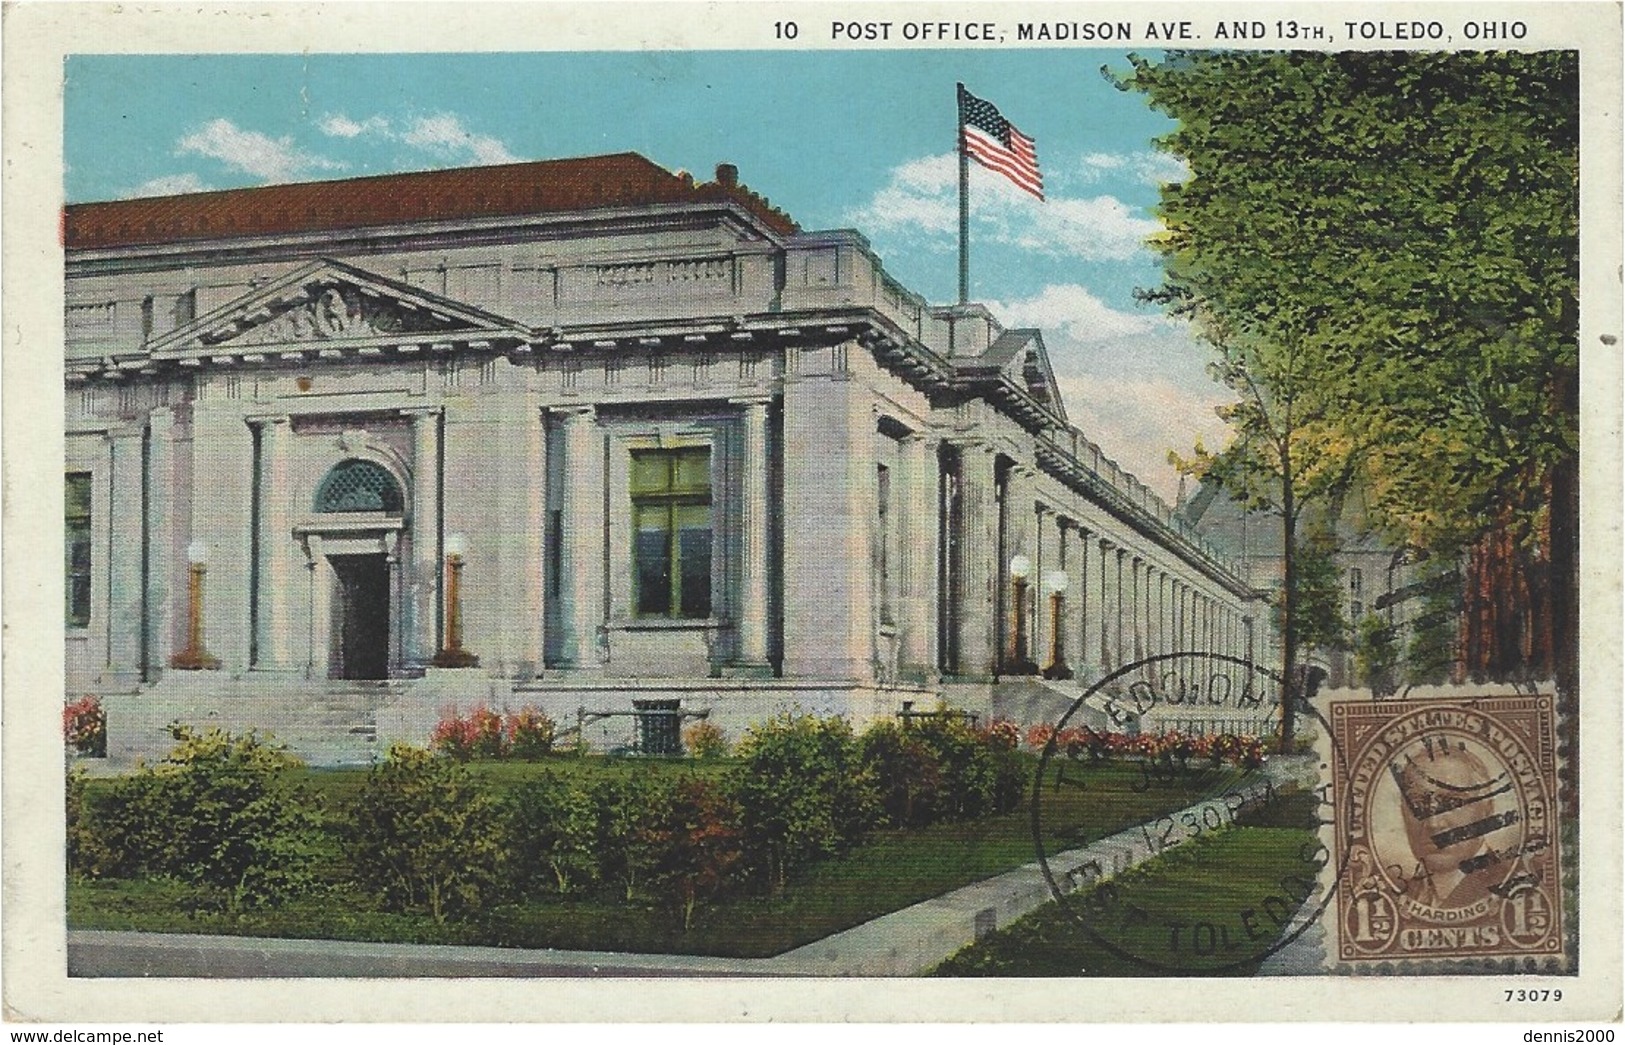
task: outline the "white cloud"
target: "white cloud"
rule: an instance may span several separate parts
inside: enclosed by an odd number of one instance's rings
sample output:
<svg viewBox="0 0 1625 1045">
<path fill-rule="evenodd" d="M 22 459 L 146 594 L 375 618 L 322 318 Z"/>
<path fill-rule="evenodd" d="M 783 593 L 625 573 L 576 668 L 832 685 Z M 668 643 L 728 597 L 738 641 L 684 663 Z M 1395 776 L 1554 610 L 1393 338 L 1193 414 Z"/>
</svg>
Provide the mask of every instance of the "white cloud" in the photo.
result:
<svg viewBox="0 0 1625 1045">
<path fill-rule="evenodd" d="M 1097 181 L 1106 173 L 1127 174 L 1142 182 L 1155 185 L 1186 180 L 1190 172 L 1184 161 L 1167 153 L 1155 150 L 1143 150 L 1129 153 L 1110 153 L 1096 152 L 1084 154 L 1075 165 L 1061 165 L 1058 169 L 1064 182 L 1068 175 L 1077 174 L 1083 181 Z"/>
<path fill-rule="evenodd" d="M 1170 449 L 1188 457 L 1198 441 L 1213 449 L 1227 442 L 1229 429 L 1214 411 L 1234 398 L 1211 380 L 1205 369 L 1213 350 L 1195 337 L 1189 325 L 1156 312 L 1117 308 L 1084 285 L 1049 284 L 1029 298 L 988 303 L 997 318 L 1006 325 L 1037 326 L 1042 332 L 1070 420 L 1107 455 L 1172 504 L 1180 477 L 1166 459 Z"/>
<path fill-rule="evenodd" d="M 258 132 L 245 130 L 224 118 L 216 118 L 180 139 L 177 144 L 177 155 L 196 154 L 219 160 L 227 166 L 270 182 L 288 180 L 309 170 L 341 168 L 342 164 L 299 150 L 290 137 L 274 138 Z"/>
<path fill-rule="evenodd" d="M 984 239 L 1052 256 L 1092 260 L 1123 260 L 1144 249 L 1144 240 L 1160 227 L 1156 221 L 1137 215 L 1132 208 L 1110 195 L 1085 198 L 1053 194 L 1042 203 L 997 174 L 973 166 L 970 204 L 973 230 Z M 877 234 L 893 234 L 907 240 L 951 237 L 958 228 L 957 157 L 951 153 L 912 160 L 894 169 L 888 182 L 870 201 L 847 216 L 853 224 Z"/>
<path fill-rule="evenodd" d="M 210 187 L 195 173 L 183 173 L 156 177 L 124 191 L 120 194 L 120 198 L 129 198 L 163 196 L 208 191 Z"/>
<path fill-rule="evenodd" d="M 1229 399 L 1218 386 L 1189 387 L 1164 377 L 1117 377 L 1098 375 L 1056 377 L 1072 423 L 1118 464 L 1141 480 L 1172 506 L 1178 490 L 1179 473 L 1167 460 L 1170 449 L 1188 457 L 1198 439 L 1211 450 L 1226 445 L 1230 430 L 1214 411 Z"/>
<path fill-rule="evenodd" d="M 1159 315 L 1123 311 L 1114 309 L 1088 289 L 1078 284 L 1050 284 L 1030 298 L 999 302 L 989 302 L 989 306 L 1002 322 L 1015 326 L 1035 326 L 1044 329 L 1047 334 L 1060 334 L 1079 341 L 1107 339 L 1150 333 L 1168 322 Z"/>
<path fill-rule="evenodd" d="M 400 128 L 385 116 L 374 114 L 358 121 L 344 113 L 327 114 L 318 122 L 318 128 L 329 137 L 354 139 L 364 135 L 399 142 L 441 158 L 451 160 L 471 160 L 482 165 L 517 162 L 518 158 L 497 138 L 472 132 L 464 126 L 461 118 L 453 113 L 442 112 L 432 115 L 415 117 Z"/>
<path fill-rule="evenodd" d="M 325 115 L 318 124 L 318 128 L 328 136 L 350 139 L 363 134 L 387 135 L 389 131 L 389 121 L 381 116 L 372 116 L 362 121 L 358 122 L 341 113 Z"/>
<path fill-rule="evenodd" d="M 515 163 L 519 157 L 514 156 L 500 140 L 490 136 L 476 134 L 464 128 L 459 117 L 449 113 L 443 113 L 432 116 L 418 118 L 398 137 L 407 144 L 443 156 L 453 157 L 465 155 L 483 164 Z"/>
</svg>

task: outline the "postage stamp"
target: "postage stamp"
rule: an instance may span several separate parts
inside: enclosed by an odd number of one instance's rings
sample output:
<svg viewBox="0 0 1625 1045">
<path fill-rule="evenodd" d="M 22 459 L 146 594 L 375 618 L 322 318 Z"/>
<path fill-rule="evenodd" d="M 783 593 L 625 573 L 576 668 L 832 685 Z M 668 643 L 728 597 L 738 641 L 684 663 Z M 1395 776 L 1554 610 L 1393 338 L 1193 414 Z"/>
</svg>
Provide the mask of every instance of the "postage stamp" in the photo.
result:
<svg viewBox="0 0 1625 1045">
<path fill-rule="evenodd" d="M 553 1014 L 610 1019 L 1069 1019 L 1080 1015 L 1046 980 L 1144 981 L 1091 992 L 1090 1018 L 1197 1018 L 1551 1019 L 1616 1013 L 1621 974 L 1620 786 L 1621 28 L 1617 3 L 1387 4 L 677 3 L 8 5 L 5 32 L 4 620 L 5 1004 L 31 1019 L 270 1012 L 281 980 L 323 979 L 301 1016 L 350 1022 Z M 248 985 L 206 997 L 202 978 Z"/>
<path fill-rule="evenodd" d="M 1539 958 L 1542 965 L 1562 955 L 1564 838 L 1557 801 L 1557 746 L 1554 699 L 1540 695 L 1416 701 L 1332 702 L 1331 734 L 1346 757 L 1333 760 L 1334 846 L 1342 872 L 1336 902 L 1337 958 L 1348 963 L 1404 961 L 1425 966 L 1430 959 Z"/>
</svg>

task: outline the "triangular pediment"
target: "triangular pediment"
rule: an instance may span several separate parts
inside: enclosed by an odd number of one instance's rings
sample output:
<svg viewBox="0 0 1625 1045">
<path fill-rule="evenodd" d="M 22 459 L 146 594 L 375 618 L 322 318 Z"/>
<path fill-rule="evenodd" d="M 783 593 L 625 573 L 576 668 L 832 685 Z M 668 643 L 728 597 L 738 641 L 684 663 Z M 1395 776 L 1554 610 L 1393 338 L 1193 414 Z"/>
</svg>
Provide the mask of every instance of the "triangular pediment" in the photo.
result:
<svg viewBox="0 0 1625 1045">
<path fill-rule="evenodd" d="M 1010 329 L 1002 332 L 986 354 L 987 361 L 998 365 L 1001 378 L 1023 391 L 1061 421 L 1068 420 L 1054 372 L 1040 331 L 1033 329 Z"/>
<path fill-rule="evenodd" d="M 523 340 L 528 334 L 519 323 L 338 261 L 322 259 L 261 286 L 155 340 L 149 349 L 155 357 L 272 350 L 279 348 L 320 348 L 444 339 Z"/>
</svg>

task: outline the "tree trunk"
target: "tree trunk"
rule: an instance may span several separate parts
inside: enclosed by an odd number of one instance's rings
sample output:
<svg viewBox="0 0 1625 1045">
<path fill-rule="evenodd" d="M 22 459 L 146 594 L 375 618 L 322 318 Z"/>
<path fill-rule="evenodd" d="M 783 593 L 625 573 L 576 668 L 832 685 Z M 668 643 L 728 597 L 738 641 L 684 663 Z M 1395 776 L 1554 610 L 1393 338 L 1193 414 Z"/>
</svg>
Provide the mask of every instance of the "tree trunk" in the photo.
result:
<svg viewBox="0 0 1625 1045">
<path fill-rule="evenodd" d="M 1284 598 L 1282 618 L 1282 640 L 1281 733 L 1278 750 L 1284 754 L 1290 750 L 1295 724 L 1296 701 L 1298 689 L 1296 677 L 1296 619 L 1297 603 L 1296 530 L 1295 503 L 1290 464 L 1283 454 L 1282 500 Z"/>
</svg>

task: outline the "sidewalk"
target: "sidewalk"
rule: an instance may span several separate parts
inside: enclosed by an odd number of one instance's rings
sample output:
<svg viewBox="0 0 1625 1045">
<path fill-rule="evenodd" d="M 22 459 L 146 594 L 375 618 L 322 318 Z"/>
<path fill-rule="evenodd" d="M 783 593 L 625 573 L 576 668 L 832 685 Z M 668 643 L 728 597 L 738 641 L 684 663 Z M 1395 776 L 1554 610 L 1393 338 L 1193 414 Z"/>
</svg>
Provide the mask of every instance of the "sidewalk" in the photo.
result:
<svg viewBox="0 0 1625 1045">
<path fill-rule="evenodd" d="M 1053 895 L 1037 860 L 1017 869 L 916 904 L 770 958 L 753 959 L 521 949 L 76 930 L 68 931 L 68 975 L 87 977 L 144 976 L 212 978 L 300 977 L 435 977 L 654 976 L 747 977 L 763 976 L 888 977 L 919 975 L 993 930 L 1005 926 L 1049 901 Z M 1124 871 L 1158 855 L 1139 825 L 1048 859 L 1052 873 L 1067 892 Z M 1277 791 L 1312 786 L 1312 770 L 1299 760 L 1271 760 L 1265 771 Z M 1176 818 L 1212 808 L 1224 815 L 1222 799 L 1210 799 L 1173 814 Z M 1270 972 L 1297 972 L 1299 961 L 1281 961 Z M 1308 959 L 1310 944 L 1288 958 Z"/>
</svg>

